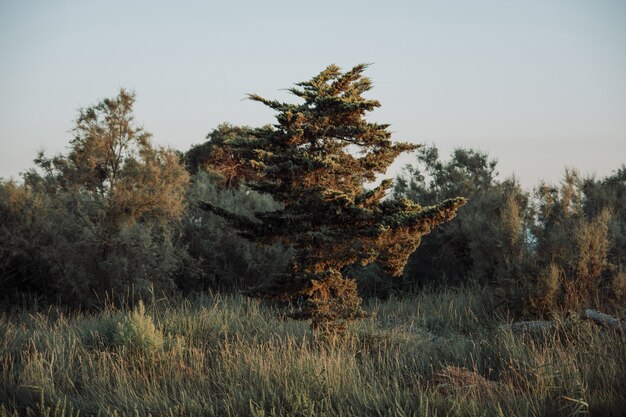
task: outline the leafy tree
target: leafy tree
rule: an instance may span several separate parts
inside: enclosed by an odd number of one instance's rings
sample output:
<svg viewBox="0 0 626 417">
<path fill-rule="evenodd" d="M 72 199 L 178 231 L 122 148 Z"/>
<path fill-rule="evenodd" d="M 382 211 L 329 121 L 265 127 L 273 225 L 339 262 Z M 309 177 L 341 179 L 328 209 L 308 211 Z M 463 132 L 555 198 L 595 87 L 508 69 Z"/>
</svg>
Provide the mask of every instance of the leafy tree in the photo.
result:
<svg viewBox="0 0 626 417">
<path fill-rule="evenodd" d="M 252 189 L 269 194 L 283 206 L 278 210 L 254 213 L 252 217 L 239 215 L 209 202 L 202 203 L 202 207 L 226 218 L 244 237 L 263 244 L 279 242 L 292 247 L 295 253 L 288 273 L 274 275 L 270 279 L 249 291 L 249 295 L 278 300 L 302 300 L 302 308 L 292 316 L 303 319 L 312 319 L 312 329 L 331 330 L 341 326 L 348 320 L 363 316 L 354 280 L 341 274 L 344 268 L 357 262 L 363 265 L 376 261 L 391 275 L 400 275 L 410 254 L 418 247 L 421 237 L 430 232 L 437 224 L 451 220 L 465 199 L 453 198 L 431 207 L 423 207 L 409 200 L 383 200 L 393 181 L 387 179 L 371 191 L 364 188 L 364 182 L 377 180 L 401 152 L 416 150 L 419 146 L 403 143 L 392 144 L 388 125 L 366 122 L 364 115 L 381 105 L 378 101 L 364 98 L 362 94 L 371 89 L 371 81 L 362 75 L 367 65 L 359 65 L 344 73 L 337 66 L 331 65 L 309 81 L 299 83 L 288 91 L 302 100 L 302 104 L 289 104 L 250 95 L 250 99 L 264 104 L 277 112 L 276 125 L 250 130 L 250 136 L 228 142 L 230 152 L 223 157 L 235 160 L 259 174 L 247 185 Z"/>
<path fill-rule="evenodd" d="M 496 170 L 498 163 L 483 152 L 470 149 L 455 149 L 447 161 L 441 161 L 437 148 L 430 146 L 418 150 L 415 164 L 407 166 L 397 180 L 394 189 L 395 197 L 430 203 L 456 195 L 466 195 L 470 202 L 459 214 L 456 220 L 439 228 L 424 239 L 421 250 L 416 252 L 410 257 L 404 277 L 407 286 L 461 284 L 470 280 L 483 284 L 493 284 L 506 279 L 517 279 L 526 249 L 526 230 L 530 221 L 529 200 L 515 179 L 498 180 Z"/>
<path fill-rule="evenodd" d="M 136 96 L 121 88 L 117 97 L 103 100 L 94 106 L 81 110 L 73 130 L 74 138 L 70 143 L 69 155 L 59 155 L 49 159 L 41 153 L 35 162 L 44 172 L 43 179 L 34 171 L 26 175 L 28 181 L 47 184 L 49 192 L 68 191 L 75 195 L 87 196 L 102 205 L 108 224 L 117 225 L 145 220 L 167 221 L 181 216 L 184 206 L 184 196 L 189 177 L 176 152 L 153 147 L 150 141 L 151 135 L 139 126 L 135 126 L 132 111 Z"/>
<path fill-rule="evenodd" d="M 576 309 L 586 306 L 606 307 L 606 303 L 621 306 L 626 292 L 626 277 L 623 268 L 626 258 L 624 231 L 625 227 L 624 207 L 626 191 L 625 172 L 623 167 L 613 175 L 598 181 L 592 178 L 581 179 L 576 170 L 567 170 L 559 187 L 542 183 L 536 190 L 537 217 L 531 232 L 536 239 L 535 263 L 542 268 L 542 272 L 532 280 L 539 289 L 530 294 L 528 304 L 536 310 L 543 311 L 559 308 L 564 309 Z M 546 286 L 547 280 L 554 296 L 549 299 L 537 296 Z"/>
<path fill-rule="evenodd" d="M 41 153 L 35 161 L 40 170 L 30 170 L 25 176 L 24 188 L 30 196 L 25 204 L 38 203 L 34 227 L 42 244 L 35 248 L 22 247 L 21 253 L 35 252 L 47 266 L 46 284 L 68 301 L 75 303 L 92 304 L 102 300 L 106 294 L 126 295 L 131 287 L 140 294 L 152 286 L 158 290 L 174 290 L 174 275 L 185 265 L 194 265 L 185 248 L 176 236 L 175 222 L 183 215 L 184 199 L 189 177 L 177 154 L 173 151 L 153 147 L 150 141 L 150 134 L 134 123 L 132 111 L 135 95 L 122 89 L 117 97 L 103 100 L 94 106 L 81 110 L 73 130 L 74 136 L 68 153 L 48 158 Z"/>
<path fill-rule="evenodd" d="M 450 198 L 457 195 L 474 195 L 490 188 L 497 182 L 497 161 L 492 159 L 485 153 L 471 149 L 456 148 L 448 161 L 441 161 L 437 147 L 427 146 L 418 150 L 416 157 L 416 164 L 406 166 L 402 175 L 398 177 L 394 189 L 394 195 L 418 199 L 428 204 L 433 203 L 443 198 Z"/>
</svg>

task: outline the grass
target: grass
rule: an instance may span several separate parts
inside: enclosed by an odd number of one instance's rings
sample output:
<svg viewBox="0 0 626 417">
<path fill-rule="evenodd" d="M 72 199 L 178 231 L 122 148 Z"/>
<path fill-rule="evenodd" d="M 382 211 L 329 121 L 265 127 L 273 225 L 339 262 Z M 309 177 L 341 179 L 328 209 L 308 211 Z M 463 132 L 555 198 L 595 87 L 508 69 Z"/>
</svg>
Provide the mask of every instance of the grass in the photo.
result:
<svg viewBox="0 0 626 417">
<path fill-rule="evenodd" d="M 505 324 L 509 321 L 491 312 L 488 292 L 478 289 L 423 293 L 417 297 L 368 303 L 366 307 L 376 318 L 355 323 L 342 339 L 320 341 L 311 336 L 307 324 L 286 319 L 283 312 L 242 296 L 204 295 L 187 301 L 161 300 L 131 310 L 108 308 L 94 315 L 71 315 L 52 309 L 45 313 L 22 311 L 0 317 L 0 416 L 36 415 L 53 416 L 104 415 L 161 416 L 433 416 L 569 416 L 580 415 L 613 416 L 626 415 L 626 338 L 623 334 L 607 331 L 586 322 L 534 335 L 512 333 Z"/>
</svg>

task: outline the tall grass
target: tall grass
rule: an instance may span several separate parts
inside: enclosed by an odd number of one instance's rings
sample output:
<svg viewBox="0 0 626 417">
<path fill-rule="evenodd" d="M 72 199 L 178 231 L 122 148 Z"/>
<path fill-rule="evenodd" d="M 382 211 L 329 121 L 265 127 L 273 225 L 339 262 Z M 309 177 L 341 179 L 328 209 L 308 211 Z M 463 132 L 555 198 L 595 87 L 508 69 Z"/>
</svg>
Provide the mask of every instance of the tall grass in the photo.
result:
<svg viewBox="0 0 626 417">
<path fill-rule="evenodd" d="M 418 416 L 441 415 L 464 416 L 623 415 L 626 408 L 626 336 L 604 330 L 585 322 L 539 334 L 515 334 L 490 310 L 488 292 L 476 289 L 426 293 L 414 298 L 370 303 L 365 307 L 376 317 L 353 325 L 345 337 L 321 342 L 310 335 L 307 324 L 286 319 L 284 312 L 240 296 L 204 295 L 189 301 L 160 300 L 134 310 L 107 308 L 95 315 L 68 314 L 54 310 L 42 313 L 24 311 L 0 317 L 0 416 L 36 415 L 57 416 L 95 415 L 302 416 Z"/>
</svg>

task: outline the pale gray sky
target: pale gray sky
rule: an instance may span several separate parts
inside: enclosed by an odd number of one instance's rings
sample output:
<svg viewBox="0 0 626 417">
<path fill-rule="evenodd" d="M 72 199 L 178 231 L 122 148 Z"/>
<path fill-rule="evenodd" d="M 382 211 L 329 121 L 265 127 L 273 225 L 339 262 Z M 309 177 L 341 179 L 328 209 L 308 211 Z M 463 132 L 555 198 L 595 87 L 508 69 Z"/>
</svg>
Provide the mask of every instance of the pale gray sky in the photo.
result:
<svg viewBox="0 0 626 417">
<path fill-rule="evenodd" d="M 445 156 L 456 146 L 480 149 L 498 159 L 501 175 L 515 174 L 528 188 L 541 179 L 557 182 L 566 166 L 579 168 L 585 174 L 608 175 L 626 161 L 626 1 L 620 0 L 367 1 L 130 1 L 72 1 L 0 0 L 0 177 L 9 178 L 30 167 L 38 148 L 51 154 L 63 151 L 71 137 L 68 132 L 79 109 L 116 94 L 120 86 L 137 91 L 136 119 L 154 134 L 154 142 L 185 151 L 221 122 L 256 126 L 273 122 L 273 113 L 259 104 L 241 99 L 251 91 L 270 98 L 289 99 L 283 89 L 313 76 L 332 62 L 346 69 L 360 62 L 373 62 L 367 73 L 375 84 L 369 95 L 383 104 L 370 119 L 391 124 L 397 140 L 436 144 Z M 405 157 L 395 166 L 401 165 L 412 160 Z"/>
</svg>

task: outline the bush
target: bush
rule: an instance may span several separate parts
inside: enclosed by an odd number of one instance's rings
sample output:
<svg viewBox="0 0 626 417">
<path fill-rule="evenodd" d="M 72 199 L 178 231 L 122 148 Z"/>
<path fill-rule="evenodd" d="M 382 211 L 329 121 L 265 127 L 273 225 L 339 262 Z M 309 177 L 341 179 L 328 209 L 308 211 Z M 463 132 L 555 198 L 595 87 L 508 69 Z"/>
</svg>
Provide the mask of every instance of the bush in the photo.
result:
<svg viewBox="0 0 626 417">
<path fill-rule="evenodd" d="M 569 310 L 578 310 L 584 307 L 610 308 L 621 294 L 619 273 L 624 256 L 621 252 L 612 250 L 620 240 L 614 231 L 622 228 L 622 219 L 611 214 L 622 212 L 624 208 L 619 205 L 626 200 L 610 199 L 600 195 L 597 189 L 608 183 L 615 187 L 615 182 L 608 179 L 598 182 L 592 179 L 581 180 L 576 171 L 566 170 L 565 175 L 560 187 L 541 184 L 536 191 L 537 216 L 532 231 L 536 239 L 536 249 L 533 254 L 535 263 L 544 269 L 559 270 L 561 277 L 557 296 L 552 304 L 554 309 Z M 528 310 L 533 311 L 533 307 L 541 303 L 540 298 L 536 300 L 527 299 Z"/>
<path fill-rule="evenodd" d="M 54 280 L 54 271 L 53 266 L 42 249 L 50 245 L 52 238 L 47 229 L 44 219 L 48 210 L 45 195 L 34 194 L 30 188 L 12 181 L 0 182 L 0 287 L 1 301 L 9 305 L 14 304 L 23 296 L 28 297 L 33 294 L 41 297 L 50 292 L 50 282 Z"/>
<path fill-rule="evenodd" d="M 456 285 L 471 282 L 495 287 L 505 303 L 516 312 L 527 315 L 545 315 L 558 310 L 578 310 L 584 307 L 618 308 L 626 290 L 623 266 L 626 262 L 626 168 L 622 167 L 613 175 L 601 180 L 581 179 L 576 170 L 567 170 L 560 185 L 539 184 L 532 196 L 523 190 L 514 179 L 498 180 L 495 161 L 490 161 L 487 155 L 476 151 L 456 149 L 448 162 L 442 162 L 435 147 L 418 151 L 416 165 L 407 167 L 398 179 L 395 190 L 395 198 L 408 198 L 426 203 L 457 194 L 469 196 L 469 203 L 459 213 L 455 222 L 445 225 L 423 239 L 421 250 L 411 256 L 401 288 L 414 289 L 426 285 Z"/>
<path fill-rule="evenodd" d="M 122 90 L 117 97 L 104 100 L 94 106 L 81 110 L 74 129 L 68 154 L 47 158 L 41 153 L 35 161 L 37 168 L 25 173 L 23 184 L 3 183 L 0 194 L 0 209 L 5 216 L 0 226 L 0 252 L 4 255 L 0 265 L 0 286 L 57 297 L 70 304 L 87 306 L 100 305 L 107 298 L 134 298 L 144 296 L 151 287 L 160 292 L 171 292 L 176 288 L 174 276 L 182 270 L 193 273 L 194 260 L 187 255 L 186 248 L 177 235 L 176 223 L 182 215 L 185 206 L 184 195 L 188 185 L 188 176 L 176 152 L 152 147 L 149 133 L 134 125 L 132 113 L 134 95 Z"/>
<path fill-rule="evenodd" d="M 431 147 L 418 150 L 416 165 L 406 167 L 402 175 L 398 178 L 394 192 L 395 198 L 406 198 L 426 204 L 455 195 L 465 195 L 469 201 L 459 212 L 455 221 L 442 226 L 423 239 L 420 251 L 415 252 L 410 258 L 403 279 L 406 286 L 414 288 L 424 285 L 457 285 L 472 282 L 484 285 L 500 285 L 504 282 L 517 279 L 526 262 L 528 244 L 529 198 L 514 178 L 501 181 L 497 180 L 496 162 L 483 153 L 474 150 L 456 149 L 448 162 L 440 161 L 437 149 Z"/>
<path fill-rule="evenodd" d="M 191 280 L 181 277 L 180 286 L 186 290 L 209 288 L 223 290 L 241 290 L 257 284 L 267 277 L 284 271 L 291 257 L 289 249 L 277 244 L 270 246 L 259 246 L 241 237 L 220 217 L 197 207 L 198 201 L 210 201 L 240 215 L 250 216 L 255 212 L 262 212 L 276 209 L 279 205 L 270 196 L 260 194 L 243 186 L 236 188 L 223 188 L 220 181 L 216 181 L 212 175 L 204 172 L 199 172 L 192 177 L 192 184 L 187 195 L 189 207 L 185 214 L 181 226 L 183 235 L 190 255 L 199 262 L 199 266 L 204 276 L 203 280 Z"/>
<path fill-rule="evenodd" d="M 136 351 L 145 354 L 150 354 L 157 353 L 163 350 L 165 338 L 162 331 L 156 327 L 151 316 L 146 314 L 145 304 L 139 300 L 137 307 L 125 317 L 125 319 L 117 324 L 117 342 L 132 351 Z"/>
</svg>

